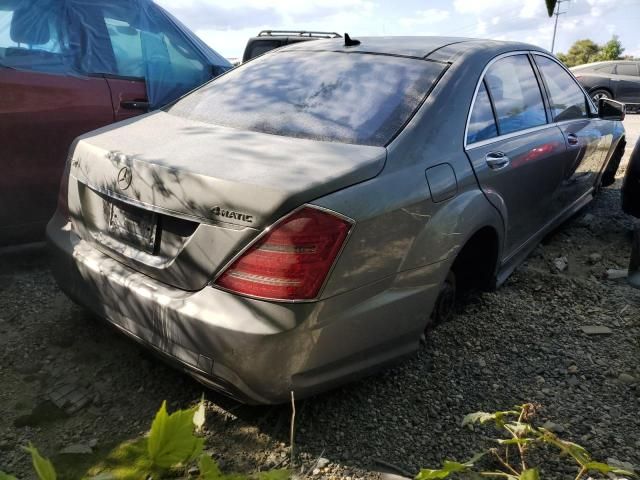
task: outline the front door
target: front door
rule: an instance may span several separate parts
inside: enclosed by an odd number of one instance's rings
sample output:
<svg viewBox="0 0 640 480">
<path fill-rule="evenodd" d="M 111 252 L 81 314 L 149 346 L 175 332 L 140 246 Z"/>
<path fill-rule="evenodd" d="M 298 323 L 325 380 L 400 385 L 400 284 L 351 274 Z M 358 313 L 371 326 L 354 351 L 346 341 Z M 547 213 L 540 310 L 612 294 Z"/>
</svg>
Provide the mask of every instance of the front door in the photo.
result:
<svg viewBox="0 0 640 480">
<path fill-rule="evenodd" d="M 501 212 L 505 225 L 505 257 L 513 255 L 560 211 L 557 196 L 563 173 L 566 147 L 562 133 L 556 126 L 548 124 L 542 94 L 528 55 L 516 54 L 500 58 L 491 65 L 480 85 L 469 121 L 466 142 L 466 149 L 481 187 L 494 206 Z"/>
<path fill-rule="evenodd" d="M 566 70 L 557 62 L 549 57 L 534 54 L 535 62 L 539 69 L 549 100 L 551 115 L 562 131 L 567 148 L 563 178 L 560 194 L 560 201 L 566 206 L 578 201 L 592 192 L 612 141 L 613 122 L 598 119 L 591 110 L 590 103 L 583 91 Z"/>
</svg>

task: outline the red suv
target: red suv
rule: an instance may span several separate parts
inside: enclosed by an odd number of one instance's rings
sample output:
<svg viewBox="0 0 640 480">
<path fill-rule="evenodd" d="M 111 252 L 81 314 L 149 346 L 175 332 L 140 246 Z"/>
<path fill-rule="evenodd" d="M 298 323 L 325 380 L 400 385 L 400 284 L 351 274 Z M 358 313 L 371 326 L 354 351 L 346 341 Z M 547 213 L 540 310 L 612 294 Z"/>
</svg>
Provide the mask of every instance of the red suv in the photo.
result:
<svg viewBox="0 0 640 480">
<path fill-rule="evenodd" d="M 0 3 L 0 197 L 0 245 L 42 239 L 46 223 L 54 212 L 60 179 L 70 144 L 78 135 L 120 120 L 124 120 L 168 103 L 231 67 L 230 63 L 206 45 L 167 12 L 149 0 L 126 0 L 83 2 L 68 0 L 10 0 Z"/>
</svg>

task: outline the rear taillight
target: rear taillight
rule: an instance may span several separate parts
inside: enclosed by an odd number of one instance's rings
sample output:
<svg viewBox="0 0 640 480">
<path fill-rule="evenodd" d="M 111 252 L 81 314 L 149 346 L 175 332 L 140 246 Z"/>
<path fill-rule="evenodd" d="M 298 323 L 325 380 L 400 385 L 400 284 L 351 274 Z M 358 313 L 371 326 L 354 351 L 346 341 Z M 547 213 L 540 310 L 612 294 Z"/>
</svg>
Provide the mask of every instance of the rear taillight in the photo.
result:
<svg viewBox="0 0 640 480">
<path fill-rule="evenodd" d="M 339 253 L 352 225 L 350 221 L 316 208 L 305 207 L 285 217 L 260 238 L 218 277 L 214 284 L 234 292 L 266 299 L 283 300 L 306 300 L 316 298 L 327 276 Z"/>
</svg>

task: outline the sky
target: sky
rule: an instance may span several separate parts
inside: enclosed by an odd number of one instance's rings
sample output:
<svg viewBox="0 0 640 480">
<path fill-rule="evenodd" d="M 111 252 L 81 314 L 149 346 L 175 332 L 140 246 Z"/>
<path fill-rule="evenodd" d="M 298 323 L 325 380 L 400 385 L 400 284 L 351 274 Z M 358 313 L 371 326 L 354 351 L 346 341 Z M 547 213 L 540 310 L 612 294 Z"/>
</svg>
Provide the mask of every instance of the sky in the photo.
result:
<svg viewBox="0 0 640 480">
<path fill-rule="evenodd" d="M 227 58 L 241 57 L 248 39 L 263 29 L 285 29 L 347 32 L 353 37 L 395 35 L 443 35 L 524 41 L 551 50 L 554 20 L 548 18 L 543 0 L 396 0 L 392 1 L 372 0 L 156 0 L 195 32 L 214 49 Z M 559 18 L 555 52 L 566 52 L 573 42 L 588 37 L 600 44 L 618 34 L 626 53 L 640 58 L 640 0 L 567 0 L 560 5 L 563 13 Z"/>
</svg>

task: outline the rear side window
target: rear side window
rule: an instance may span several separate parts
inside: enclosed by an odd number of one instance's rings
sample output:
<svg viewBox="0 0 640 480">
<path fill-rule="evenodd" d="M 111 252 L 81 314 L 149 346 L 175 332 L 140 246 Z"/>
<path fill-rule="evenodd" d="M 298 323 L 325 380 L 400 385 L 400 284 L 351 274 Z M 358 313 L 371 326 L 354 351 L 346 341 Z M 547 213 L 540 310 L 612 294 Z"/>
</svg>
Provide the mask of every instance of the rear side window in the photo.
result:
<svg viewBox="0 0 640 480">
<path fill-rule="evenodd" d="M 547 119 L 539 86 L 530 63 L 526 55 L 513 55 L 498 60 L 490 67 L 485 76 L 486 83 L 494 103 L 500 134 L 502 135 L 545 124 Z"/>
<path fill-rule="evenodd" d="M 615 72 L 614 71 L 615 64 L 609 64 L 607 65 L 599 66 L 592 69 L 596 72 L 602 74 L 607 73 L 611 74 Z"/>
<path fill-rule="evenodd" d="M 266 40 L 258 39 L 260 40 L 252 41 L 249 45 L 246 53 L 242 61 L 247 61 L 253 58 L 263 54 L 274 49 L 281 47 L 283 44 L 283 42 L 276 40 Z"/>
<path fill-rule="evenodd" d="M 445 68 L 443 64 L 422 60 L 381 55 L 330 52 L 281 51 L 254 60 L 229 72 L 182 99 L 168 109 L 169 113 L 218 125 L 285 136 L 364 145 L 385 146 L 410 118 Z"/>
<path fill-rule="evenodd" d="M 618 75 L 636 76 L 640 75 L 638 73 L 638 69 L 637 65 L 633 64 L 617 64 L 616 71 Z"/>
<path fill-rule="evenodd" d="M 0 65 L 20 69 L 51 73 L 65 73 L 68 69 L 67 65 L 73 61 L 68 48 L 68 42 L 64 35 L 65 31 L 60 8 L 56 5 L 42 5 L 27 1 L 21 2 L 10 2 L 7 6 L 3 6 L 0 1 Z"/>
<path fill-rule="evenodd" d="M 483 80 L 478 91 L 470 118 L 467 135 L 467 144 L 469 144 L 498 136 L 497 129 L 493 112 L 488 94 Z"/>
<path fill-rule="evenodd" d="M 549 58 L 537 55 L 535 55 L 535 61 L 539 68 L 549 94 L 552 114 L 554 121 L 560 121 L 584 118 L 588 116 L 586 98 L 582 90 L 569 74 L 558 64 Z"/>
</svg>

